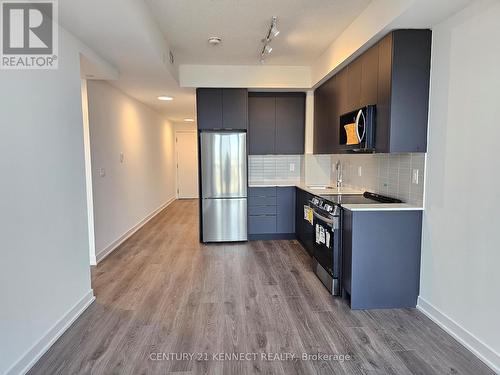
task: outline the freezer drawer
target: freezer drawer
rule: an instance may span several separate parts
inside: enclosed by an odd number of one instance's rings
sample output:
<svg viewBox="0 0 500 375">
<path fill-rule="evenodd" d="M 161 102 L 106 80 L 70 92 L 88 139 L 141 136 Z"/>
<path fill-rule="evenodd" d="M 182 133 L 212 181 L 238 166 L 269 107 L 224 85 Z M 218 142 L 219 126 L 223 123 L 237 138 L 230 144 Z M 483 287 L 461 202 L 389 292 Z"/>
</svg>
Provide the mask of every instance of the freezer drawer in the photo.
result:
<svg viewBox="0 0 500 375">
<path fill-rule="evenodd" d="M 231 199 L 202 199 L 202 210 L 203 242 L 220 242 L 245 241 L 248 239 L 247 228 L 247 198 Z"/>
</svg>

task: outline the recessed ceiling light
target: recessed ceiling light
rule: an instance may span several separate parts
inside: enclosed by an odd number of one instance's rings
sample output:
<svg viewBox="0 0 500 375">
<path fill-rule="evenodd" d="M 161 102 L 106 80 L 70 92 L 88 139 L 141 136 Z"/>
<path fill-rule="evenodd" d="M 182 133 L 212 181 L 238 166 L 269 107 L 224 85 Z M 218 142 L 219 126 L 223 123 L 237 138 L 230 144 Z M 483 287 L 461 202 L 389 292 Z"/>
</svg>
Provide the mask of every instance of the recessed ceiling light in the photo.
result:
<svg viewBox="0 0 500 375">
<path fill-rule="evenodd" d="M 162 101 L 172 101 L 174 98 L 170 96 L 158 96 L 158 99 Z"/>
<path fill-rule="evenodd" d="M 219 37 L 214 36 L 209 38 L 208 39 L 208 43 L 211 45 L 215 45 L 213 46 L 219 45 L 222 41 L 223 40 Z"/>
<path fill-rule="evenodd" d="M 193 122 L 196 121 L 192 118 L 185 118 L 184 121 L 187 122 Z"/>
</svg>

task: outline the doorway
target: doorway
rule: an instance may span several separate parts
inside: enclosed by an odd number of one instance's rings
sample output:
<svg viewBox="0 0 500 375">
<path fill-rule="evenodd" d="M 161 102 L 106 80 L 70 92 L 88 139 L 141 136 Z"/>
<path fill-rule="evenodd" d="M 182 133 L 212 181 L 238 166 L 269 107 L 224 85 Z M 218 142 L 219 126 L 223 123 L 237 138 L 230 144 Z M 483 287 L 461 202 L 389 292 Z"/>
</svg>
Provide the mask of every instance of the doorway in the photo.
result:
<svg viewBox="0 0 500 375">
<path fill-rule="evenodd" d="M 176 131 L 176 155 L 177 177 L 177 195 L 178 199 L 187 199 L 198 198 L 198 167 L 197 144 L 197 131 Z"/>
</svg>

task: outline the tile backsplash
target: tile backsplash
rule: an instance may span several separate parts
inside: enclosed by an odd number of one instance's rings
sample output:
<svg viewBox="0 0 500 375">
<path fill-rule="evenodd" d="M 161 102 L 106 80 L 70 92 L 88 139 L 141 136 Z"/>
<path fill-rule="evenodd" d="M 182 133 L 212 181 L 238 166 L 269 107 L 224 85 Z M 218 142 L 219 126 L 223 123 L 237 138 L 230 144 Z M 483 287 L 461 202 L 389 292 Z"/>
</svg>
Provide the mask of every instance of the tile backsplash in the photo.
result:
<svg viewBox="0 0 500 375">
<path fill-rule="evenodd" d="M 275 182 L 282 182 L 299 183 L 303 174 L 303 155 L 249 155 L 249 183 L 252 184 Z"/>
<path fill-rule="evenodd" d="M 377 193 L 400 199 L 405 202 L 417 205 L 423 205 L 425 166 L 425 154 L 417 153 L 412 154 L 392 154 L 348 155 L 331 155 L 332 165 L 332 184 L 336 184 L 337 173 L 334 167 L 337 161 L 340 161 L 343 167 L 343 184 L 346 186 L 363 189 Z M 413 173 L 418 174 L 416 181 L 413 181 Z"/>
<path fill-rule="evenodd" d="M 305 162 L 304 163 L 304 180 L 307 185 L 331 185 L 332 167 L 332 155 L 320 155 L 306 154 L 304 158 Z"/>
<path fill-rule="evenodd" d="M 416 153 L 412 154 L 347 154 L 325 155 L 249 155 L 249 183 L 253 184 L 264 183 L 298 183 L 302 182 L 308 185 L 326 185 L 335 186 L 337 175 L 335 167 L 337 160 L 341 162 L 343 169 L 343 186 L 365 190 L 400 199 L 404 202 L 421 206 L 423 205 L 425 168 L 425 154 Z M 412 182 L 414 172 L 419 175 L 417 183 Z"/>
</svg>

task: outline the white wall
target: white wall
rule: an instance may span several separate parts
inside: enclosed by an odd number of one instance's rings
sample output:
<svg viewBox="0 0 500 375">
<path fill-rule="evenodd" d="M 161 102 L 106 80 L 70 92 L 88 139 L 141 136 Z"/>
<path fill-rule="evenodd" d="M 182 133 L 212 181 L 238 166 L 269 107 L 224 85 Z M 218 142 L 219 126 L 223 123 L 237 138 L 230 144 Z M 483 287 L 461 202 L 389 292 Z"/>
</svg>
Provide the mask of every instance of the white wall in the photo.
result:
<svg viewBox="0 0 500 375">
<path fill-rule="evenodd" d="M 81 89 L 79 58 L 79 42 L 60 29 L 59 40 L 59 69 L 51 71 L 0 71 L 0 232 L 1 242 L 0 301 L 0 374 L 23 372 L 58 334 L 93 298 L 90 281 L 83 140 Z"/>
<path fill-rule="evenodd" d="M 311 68 L 307 66 L 246 65 L 181 65 L 179 68 L 179 81 L 181 87 L 237 87 L 256 88 L 261 89 L 265 88 L 272 89 L 276 88 L 281 89 L 302 89 L 311 87 Z"/>
<path fill-rule="evenodd" d="M 426 186 L 426 210 L 424 216 L 422 254 L 421 287 L 419 305 L 500 372 L 500 271 L 499 221 L 500 203 L 500 177 L 498 155 L 498 141 L 500 137 L 500 69 L 500 26 L 500 3 L 494 0 L 477 2 L 435 28 L 433 34 L 429 138 Z"/>
<path fill-rule="evenodd" d="M 104 81 L 88 81 L 88 96 L 94 208 L 96 255 L 98 262 L 144 220 L 175 197 L 174 140 L 173 126 L 150 108 L 125 94 Z M 105 177 L 100 177 L 100 168 L 105 168 Z M 124 157 L 123 163 L 120 162 L 120 152 Z"/>
</svg>

